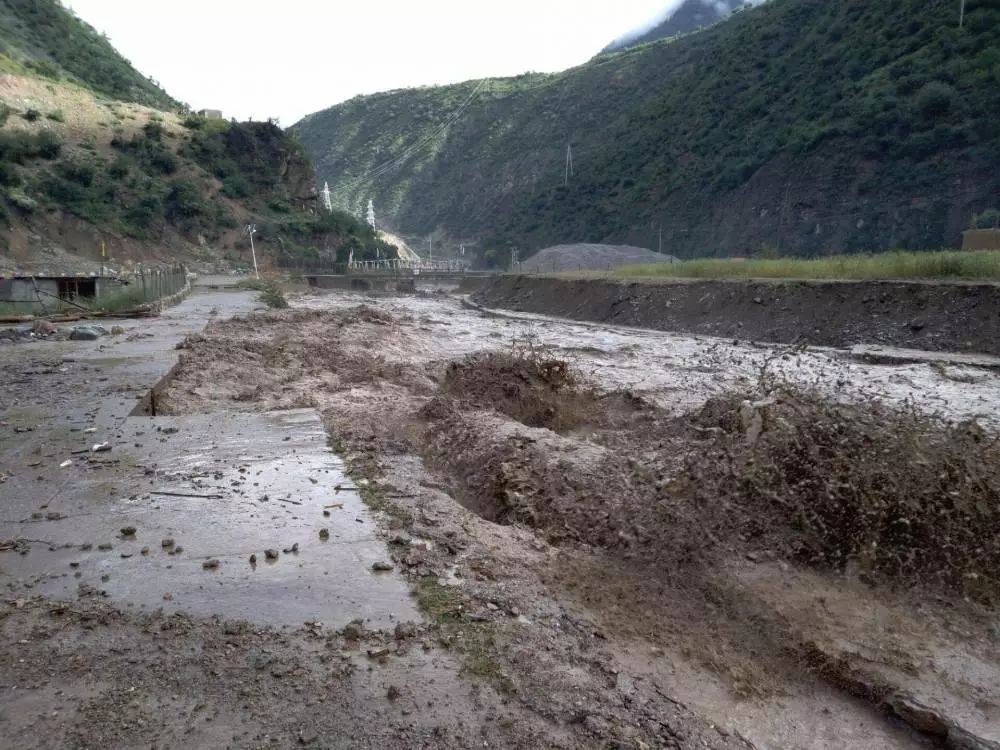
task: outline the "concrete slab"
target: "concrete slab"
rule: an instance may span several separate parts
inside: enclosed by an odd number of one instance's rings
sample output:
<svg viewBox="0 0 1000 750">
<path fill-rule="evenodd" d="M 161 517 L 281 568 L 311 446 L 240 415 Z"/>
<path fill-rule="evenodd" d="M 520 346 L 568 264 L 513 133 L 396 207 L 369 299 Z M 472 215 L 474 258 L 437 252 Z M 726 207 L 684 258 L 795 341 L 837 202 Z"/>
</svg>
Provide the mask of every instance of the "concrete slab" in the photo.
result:
<svg viewBox="0 0 1000 750">
<path fill-rule="evenodd" d="M 177 361 L 176 344 L 215 316 L 251 311 L 255 293 L 199 292 L 158 319 L 122 322 L 127 334 L 88 342 L 39 342 L 0 349 L 0 543 L 0 584 L 16 596 L 43 593 L 57 597 L 104 596 L 131 605 L 294 625 L 310 620 L 338 626 L 360 616 L 377 628 L 398 619 L 419 619 L 403 579 L 395 573 L 374 573 L 372 563 L 389 558 L 385 544 L 375 537 L 376 522 L 345 475 L 339 458 L 329 450 L 320 416 L 310 409 L 275 413 L 225 413 L 168 418 L 132 416 L 137 404 Z M 268 547 L 279 551 L 278 560 L 265 560 Z M 108 442 L 110 451 L 92 452 L 93 445 Z M 134 537 L 120 533 L 128 525 L 137 528 Z M 164 538 L 174 539 L 173 549 L 160 545 Z M 218 567 L 203 568 L 207 560 L 218 560 Z M 321 528 L 329 529 L 329 539 L 320 540 Z"/>
</svg>

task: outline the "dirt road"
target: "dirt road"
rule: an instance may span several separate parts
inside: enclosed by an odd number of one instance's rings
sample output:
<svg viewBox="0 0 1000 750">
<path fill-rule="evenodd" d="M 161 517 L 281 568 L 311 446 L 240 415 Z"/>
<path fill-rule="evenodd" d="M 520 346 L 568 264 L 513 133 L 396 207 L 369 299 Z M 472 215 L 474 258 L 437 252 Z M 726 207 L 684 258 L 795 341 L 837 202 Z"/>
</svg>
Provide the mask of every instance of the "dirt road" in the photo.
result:
<svg viewBox="0 0 1000 750">
<path fill-rule="evenodd" d="M 20 737 L 17 747 L 229 746 L 883 748 L 1000 746 L 1000 673 L 995 608 L 969 583 L 965 597 L 906 578 L 911 569 L 818 565 L 800 554 L 810 540 L 727 499 L 723 512 L 686 490 L 693 466 L 714 498 L 729 490 L 699 463 L 744 450 L 743 426 L 732 446 L 705 402 L 778 380 L 861 410 L 877 403 L 957 420 L 977 419 L 987 436 L 999 430 L 1000 378 L 988 369 L 927 364 L 871 365 L 835 351 L 776 348 L 527 316 L 515 319 L 480 313 L 447 296 L 367 297 L 346 294 L 298 298 L 291 311 L 224 319 L 241 293 L 192 298 L 142 367 L 128 347 L 92 360 L 41 345 L 0 350 L 9 389 L 3 399 L 4 538 L 0 575 L 9 592 L 0 611 L 1 737 Z M 115 422 L 114 467 L 93 465 L 100 455 L 71 452 L 95 433 L 72 433 L 101 413 L 99 393 L 136 404 L 179 354 L 181 360 L 158 400 L 158 415 Z M 746 426 L 770 447 L 807 403 L 764 401 L 749 406 Z M 81 490 L 60 506 L 70 482 L 33 479 L 56 470 L 64 455 L 86 464 Z M 160 537 L 174 533 L 185 552 L 169 554 Z M 975 434 L 967 451 L 974 459 L 987 443 Z M 337 455 L 323 451 L 319 419 Z"/>
</svg>

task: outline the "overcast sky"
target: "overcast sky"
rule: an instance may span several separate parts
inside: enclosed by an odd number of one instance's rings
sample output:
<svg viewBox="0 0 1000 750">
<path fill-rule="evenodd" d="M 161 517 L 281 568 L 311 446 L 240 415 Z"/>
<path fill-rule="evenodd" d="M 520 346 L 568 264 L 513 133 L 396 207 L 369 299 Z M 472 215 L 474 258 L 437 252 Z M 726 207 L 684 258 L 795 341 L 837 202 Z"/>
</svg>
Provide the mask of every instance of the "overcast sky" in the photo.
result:
<svg viewBox="0 0 1000 750">
<path fill-rule="evenodd" d="M 105 35 L 141 72 L 158 80 L 168 93 L 195 108 L 217 108 L 238 119 L 278 117 L 287 127 L 305 115 L 357 95 L 404 87 L 437 84 L 533 71 L 558 71 L 584 62 L 615 38 L 637 26 L 661 17 L 681 0 L 447 0 L 277 0 L 64 0 L 78 15 Z"/>
</svg>

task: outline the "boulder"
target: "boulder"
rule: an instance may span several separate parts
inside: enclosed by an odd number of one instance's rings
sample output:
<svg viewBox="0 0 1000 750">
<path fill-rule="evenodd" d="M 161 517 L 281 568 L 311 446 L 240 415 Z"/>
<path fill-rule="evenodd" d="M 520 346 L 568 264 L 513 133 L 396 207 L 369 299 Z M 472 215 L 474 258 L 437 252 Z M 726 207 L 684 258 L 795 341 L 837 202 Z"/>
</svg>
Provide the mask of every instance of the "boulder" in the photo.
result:
<svg viewBox="0 0 1000 750">
<path fill-rule="evenodd" d="M 109 333 L 104 327 L 96 325 L 79 325 L 72 328 L 69 336 L 70 340 L 96 340 Z"/>
</svg>

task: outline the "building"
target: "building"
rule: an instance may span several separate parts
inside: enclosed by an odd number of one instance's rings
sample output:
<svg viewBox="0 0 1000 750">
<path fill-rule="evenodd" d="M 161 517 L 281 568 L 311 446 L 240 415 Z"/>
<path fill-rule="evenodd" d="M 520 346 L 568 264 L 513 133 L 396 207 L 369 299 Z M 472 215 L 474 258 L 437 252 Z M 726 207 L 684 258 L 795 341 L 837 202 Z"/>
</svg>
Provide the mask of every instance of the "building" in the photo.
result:
<svg viewBox="0 0 1000 750">
<path fill-rule="evenodd" d="M 31 276 L 16 275 L 0 278 L 0 303 L 18 304 L 37 303 L 55 299 L 72 300 L 77 298 L 92 299 L 113 293 L 121 289 L 121 281 L 115 278 L 92 276 Z"/>
<path fill-rule="evenodd" d="M 992 229 L 971 229 L 963 232 L 963 237 L 962 250 L 972 251 L 977 250 L 1000 250 L 1000 229 L 994 228 Z"/>
<path fill-rule="evenodd" d="M 200 116 L 209 119 L 223 119 L 223 114 L 221 110 L 213 109 L 201 109 L 196 113 Z"/>
</svg>

